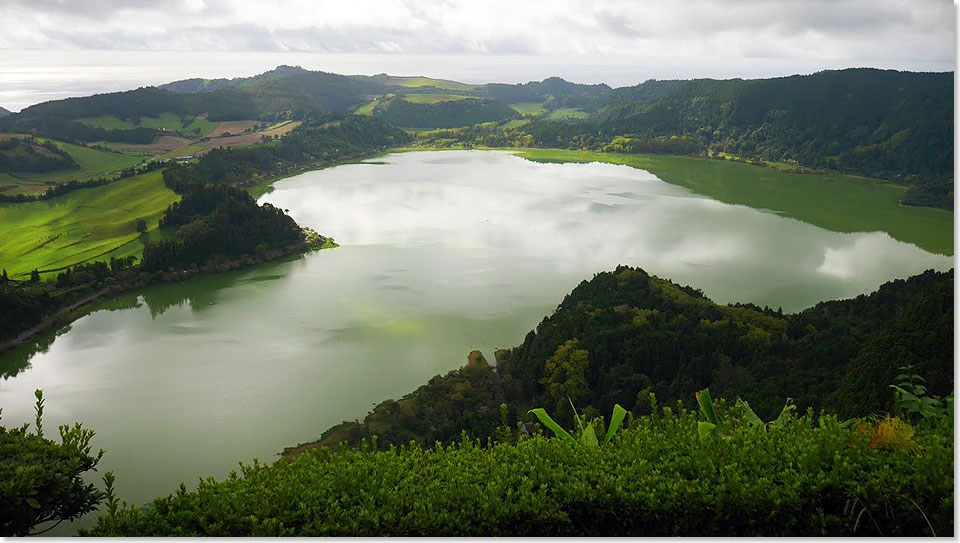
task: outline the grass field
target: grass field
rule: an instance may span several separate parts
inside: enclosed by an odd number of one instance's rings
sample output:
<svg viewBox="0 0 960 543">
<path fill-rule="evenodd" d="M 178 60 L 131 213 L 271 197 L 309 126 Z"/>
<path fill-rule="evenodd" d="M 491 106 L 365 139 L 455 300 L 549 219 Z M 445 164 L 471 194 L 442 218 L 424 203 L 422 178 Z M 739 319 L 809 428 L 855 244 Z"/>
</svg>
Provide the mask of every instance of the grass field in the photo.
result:
<svg viewBox="0 0 960 543">
<path fill-rule="evenodd" d="M 111 256 L 141 255 L 142 247 L 136 229 L 136 219 L 144 218 L 150 229 L 155 230 L 164 209 L 179 197 L 163 185 L 160 170 L 118 181 L 109 185 L 75 191 L 51 200 L 13 204 L 0 204 L 0 267 L 7 269 L 11 277 L 22 278 L 33 269 L 50 270 L 72 265 L 91 259 L 107 259 Z"/>
<path fill-rule="evenodd" d="M 526 119 L 513 119 L 503 124 L 502 128 L 507 129 L 511 129 L 518 128 L 525 125 L 529 123 L 530 121 Z"/>
<path fill-rule="evenodd" d="M 851 176 L 790 173 L 736 162 L 679 156 L 618 154 L 583 151 L 527 149 L 516 152 L 519 156 L 532 160 L 548 162 L 603 162 L 626 165 L 647 170 L 662 180 L 723 202 L 769 210 L 837 232 L 858 232 L 885 231 L 897 240 L 914 244 L 930 252 L 953 255 L 953 212 L 925 207 L 902 206 L 898 204 L 905 191 L 904 187 L 876 180 Z"/>
<path fill-rule="evenodd" d="M 134 123 L 120 119 L 113 115 L 101 115 L 103 116 L 79 119 L 76 121 L 95 128 L 101 128 L 106 130 L 125 129 L 137 128 Z"/>
<path fill-rule="evenodd" d="M 105 115 L 97 117 L 80 119 L 76 121 L 91 126 L 108 130 L 121 129 L 130 129 L 141 127 L 167 130 L 172 131 L 181 131 L 185 133 L 200 136 L 206 136 L 215 131 L 220 123 L 198 118 L 194 118 L 185 125 L 180 115 L 172 112 L 165 112 L 156 117 L 141 117 L 137 123 L 120 119 L 113 115 Z"/>
<path fill-rule="evenodd" d="M 467 91 L 473 90 L 475 86 L 465 84 L 448 80 L 435 79 L 424 77 L 390 77 L 389 82 L 404 87 L 431 87 L 450 90 Z"/>
<path fill-rule="evenodd" d="M 587 118 L 589 114 L 577 108 L 563 108 L 552 111 L 545 119 L 552 120 L 581 119 Z"/>
<path fill-rule="evenodd" d="M 442 93 L 417 93 L 415 94 L 405 94 L 401 95 L 401 98 L 412 103 L 425 104 L 429 104 L 448 101 L 458 101 L 466 98 L 470 98 L 470 96 Z"/>
<path fill-rule="evenodd" d="M 213 122 L 200 118 L 194 118 L 194 120 L 182 128 L 184 133 L 202 136 L 207 136 L 213 133 L 219 127 L 220 123 L 218 122 Z"/>
<path fill-rule="evenodd" d="M 521 114 L 530 115 L 538 115 L 544 113 L 545 109 L 543 103 L 529 102 L 524 102 L 522 103 L 517 103 L 509 104 L 509 106 Z"/>
<path fill-rule="evenodd" d="M 30 193 L 42 191 L 55 184 L 75 179 L 83 179 L 96 177 L 123 169 L 140 163 L 149 158 L 151 154 L 138 151 L 125 150 L 113 152 L 53 140 L 49 140 L 72 156 L 81 168 L 75 169 L 69 168 L 40 173 L 0 173 L 0 188 L 11 193 Z M 9 134 L 0 134 L 0 138 L 14 136 Z"/>
<path fill-rule="evenodd" d="M 172 112 L 164 112 L 155 117 L 141 117 L 139 126 L 141 127 L 173 131 L 183 130 L 184 126 L 181 116 Z"/>
</svg>

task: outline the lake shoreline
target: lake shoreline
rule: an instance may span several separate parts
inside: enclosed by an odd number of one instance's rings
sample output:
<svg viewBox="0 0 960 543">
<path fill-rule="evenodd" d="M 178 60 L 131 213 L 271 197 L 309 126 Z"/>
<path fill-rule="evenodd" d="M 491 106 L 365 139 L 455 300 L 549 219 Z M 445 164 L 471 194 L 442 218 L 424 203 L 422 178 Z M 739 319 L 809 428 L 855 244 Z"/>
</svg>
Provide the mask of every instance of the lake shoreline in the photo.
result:
<svg viewBox="0 0 960 543">
<path fill-rule="evenodd" d="M 201 276 L 219 274 L 246 269 L 261 264 L 278 261 L 288 257 L 301 256 L 312 251 L 334 248 L 339 246 L 328 237 L 330 245 L 312 246 L 306 242 L 289 245 L 281 249 L 275 249 L 268 251 L 262 256 L 245 255 L 231 260 L 220 260 L 201 266 L 194 266 L 185 270 L 141 273 L 136 281 L 119 283 L 101 289 L 97 292 L 67 306 L 46 317 L 38 324 L 15 337 L 0 344 L 0 355 L 25 343 L 37 335 L 70 324 L 79 317 L 78 312 L 96 302 L 105 301 L 128 292 L 161 284 L 178 283 Z"/>
</svg>

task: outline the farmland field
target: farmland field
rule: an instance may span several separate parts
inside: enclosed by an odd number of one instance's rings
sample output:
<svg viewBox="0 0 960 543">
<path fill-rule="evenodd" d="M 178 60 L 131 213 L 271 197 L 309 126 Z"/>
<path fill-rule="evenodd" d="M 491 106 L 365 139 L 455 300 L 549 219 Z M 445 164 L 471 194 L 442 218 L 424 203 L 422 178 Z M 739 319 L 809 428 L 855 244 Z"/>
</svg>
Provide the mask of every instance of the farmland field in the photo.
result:
<svg viewBox="0 0 960 543">
<path fill-rule="evenodd" d="M 447 80 L 427 78 L 428 77 L 391 77 L 389 82 L 405 87 L 431 87 L 450 90 L 467 91 L 473 90 L 475 86 Z"/>
<path fill-rule="evenodd" d="M 75 121 L 95 128 L 101 128 L 106 130 L 127 129 L 137 128 L 134 123 L 120 119 L 113 115 L 100 115 L 102 116 L 79 119 Z"/>
<path fill-rule="evenodd" d="M 50 270 L 76 264 L 95 257 L 103 259 L 112 256 L 140 255 L 142 248 L 136 229 L 136 219 L 144 218 L 149 229 L 155 229 L 164 209 L 179 197 L 163 185 L 161 171 L 155 171 L 114 182 L 104 186 L 75 191 L 51 200 L 12 204 L 0 204 L 0 267 L 6 268 L 11 277 L 22 277 L 33 269 Z"/>
<path fill-rule="evenodd" d="M 0 174 L 0 187 L 10 193 L 29 193 L 42 191 L 52 185 L 76 179 L 86 179 L 116 172 L 125 168 L 139 164 L 150 157 L 149 153 L 131 150 L 122 150 L 112 151 L 57 141 L 49 140 L 66 152 L 76 161 L 80 168 L 68 168 L 39 173 Z M 0 138 L 13 136 L 8 134 L 0 134 Z M 39 137 L 39 141 L 47 141 Z"/>
<path fill-rule="evenodd" d="M 406 94 L 402 95 L 402 99 L 412 103 L 427 104 L 449 101 L 455 101 L 470 98 L 470 96 L 441 93 L 419 93 L 417 94 Z"/>
<path fill-rule="evenodd" d="M 253 129 L 261 123 L 260 121 L 248 120 L 243 120 L 239 121 L 229 121 L 221 122 L 217 128 L 208 134 L 212 138 L 216 138 L 224 136 L 225 134 L 236 135 L 240 135 L 244 130 Z"/>
<path fill-rule="evenodd" d="M 953 255 L 953 212 L 927 207 L 900 206 L 899 202 L 905 191 L 904 187 L 877 180 L 853 176 L 791 173 L 729 161 L 664 155 L 641 155 L 562 150 L 528 149 L 520 151 L 518 155 L 532 160 L 548 162 L 602 162 L 620 164 L 647 170 L 666 182 L 682 186 L 725 203 L 738 204 L 768 210 L 838 232 L 861 232 L 884 231 L 895 239 L 914 244 L 925 250 L 946 255 Z"/>
<path fill-rule="evenodd" d="M 587 118 L 589 114 L 577 108 L 562 108 L 552 111 L 546 118 L 550 120 L 579 119 Z"/>
<path fill-rule="evenodd" d="M 538 115 L 545 112 L 545 109 L 542 103 L 534 102 L 524 102 L 518 103 L 509 104 L 509 106 L 521 114 Z"/>
</svg>

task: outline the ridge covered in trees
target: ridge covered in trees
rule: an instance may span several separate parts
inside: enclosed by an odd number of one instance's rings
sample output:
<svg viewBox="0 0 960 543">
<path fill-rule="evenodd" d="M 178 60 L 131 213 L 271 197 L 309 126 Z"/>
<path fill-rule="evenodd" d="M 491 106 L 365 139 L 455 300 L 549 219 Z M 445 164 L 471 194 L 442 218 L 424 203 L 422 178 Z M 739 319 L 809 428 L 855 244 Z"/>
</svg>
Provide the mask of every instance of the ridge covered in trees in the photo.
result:
<svg viewBox="0 0 960 543">
<path fill-rule="evenodd" d="M 931 395 L 946 396 L 953 390 L 953 272 L 929 272 L 884 284 L 876 292 L 847 300 L 824 302 L 793 315 L 749 304 L 718 305 L 697 290 L 649 275 L 640 269 L 623 266 L 583 282 L 515 348 L 496 351 L 496 366 L 471 365 L 435 378 L 402 399 L 382 401 L 361 423 L 347 421 L 326 431 L 315 444 L 334 446 L 342 441 L 356 444 L 377 434 L 381 445 L 456 441 L 462 431 L 477 439 L 492 438 L 500 420 L 499 404 L 507 403 L 512 421 L 532 406 L 545 407 L 565 425 L 574 421 L 570 402 L 589 417 L 609 412 L 618 403 L 638 415 L 649 413 L 649 393 L 666 401 L 692 402 L 694 393 L 706 387 L 727 398 L 742 397 L 765 419 L 778 413 L 787 392 L 801 409 L 824 409 L 848 418 L 892 411 L 894 398 L 889 388 L 902 364 L 910 364 L 928 382 Z M 287 451 L 295 454 L 309 445 Z"/>
</svg>

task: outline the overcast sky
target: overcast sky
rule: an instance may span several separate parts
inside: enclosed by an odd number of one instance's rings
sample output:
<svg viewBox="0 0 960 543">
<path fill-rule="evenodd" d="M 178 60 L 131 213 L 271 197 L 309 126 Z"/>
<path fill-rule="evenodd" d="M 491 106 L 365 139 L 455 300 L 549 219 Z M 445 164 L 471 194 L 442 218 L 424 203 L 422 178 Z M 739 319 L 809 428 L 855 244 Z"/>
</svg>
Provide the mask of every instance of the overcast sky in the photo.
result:
<svg viewBox="0 0 960 543">
<path fill-rule="evenodd" d="M 956 14 L 951 0 L 690 0 L 582 1 L 578 0 L 378 1 L 154 0 L 148 3 L 111 0 L 4 0 L 0 7 L 0 105 L 15 110 L 46 99 L 129 88 L 192 76 L 215 77 L 251 75 L 283 63 L 342 73 L 388 73 L 456 78 L 472 83 L 489 81 L 520 82 L 556 74 L 579 82 L 606 82 L 614 86 L 631 85 L 649 78 L 732 77 L 763 77 L 854 66 L 940 71 L 954 69 Z"/>
</svg>

